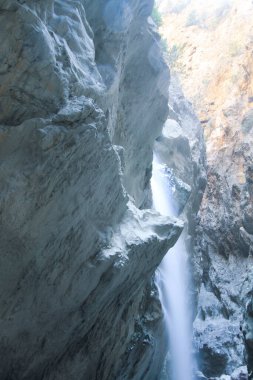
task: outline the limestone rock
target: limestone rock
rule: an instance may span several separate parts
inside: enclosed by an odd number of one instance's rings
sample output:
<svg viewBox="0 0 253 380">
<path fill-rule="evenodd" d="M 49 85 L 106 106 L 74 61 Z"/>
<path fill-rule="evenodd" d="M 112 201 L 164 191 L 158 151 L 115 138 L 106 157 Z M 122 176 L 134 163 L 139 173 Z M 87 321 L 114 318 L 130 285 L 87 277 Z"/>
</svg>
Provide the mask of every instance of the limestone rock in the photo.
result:
<svg viewBox="0 0 253 380">
<path fill-rule="evenodd" d="M 172 197 L 174 210 L 177 215 L 184 219 L 185 223 L 184 237 L 189 255 L 188 259 L 190 268 L 194 265 L 192 260 L 195 244 L 197 220 L 197 216 L 205 188 L 206 183 L 205 146 L 201 126 L 190 105 L 183 95 L 177 78 L 172 75 L 170 84 L 169 117 L 164 126 L 162 133 L 156 140 L 154 148 L 159 161 L 163 175 L 170 184 L 168 191 Z M 198 301 L 196 295 L 193 284 L 189 290 L 188 298 L 189 300 L 189 313 L 193 313 L 190 318 L 194 318 L 192 305 Z M 170 355 L 168 354 L 161 374 L 159 378 L 163 379 L 167 379 L 170 368 Z"/>
<path fill-rule="evenodd" d="M 242 366 L 234 370 L 231 376 L 231 380 L 247 380 L 248 378 L 248 373 L 247 368 L 246 366 Z"/>
<path fill-rule="evenodd" d="M 212 315 L 203 321 L 196 319 L 194 326 L 194 341 L 197 346 L 196 349 L 198 353 L 200 369 L 207 378 L 218 377 L 223 373 L 227 372 L 230 373 L 240 365 L 240 357 L 243 357 L 243 346 L 241 343 L 241 337 L 240 326 L 236 322 L 233 324 L 224 318 L 217 317 L 213 319 Z M 233 349 L 230 343 L 232 339 L 234 343 Z"/>
<path fill-rule="evenodd" d="M 211 329 L 219 315 L 222 321 L 229 326 L 249 324 L 247 306 L 251 299 L 253 287 L 252 268 L 253 263 L 252 252 L 252 203 L 253 199 L 252 174 L 253 149 L 252 116 L 253 70 L 252 50 L 253 46 L 251 20 L 253 16 L 252 0 L 213 1 L 203 2 L 192 0 L 191 2 L 179 1 L 182 6 L 175 14 L 172 9 L 158 1 L 159 8 L 163 14 L 163 24 L 160 31 L 169 43 L 168 58 L 172 60 L 173 69 L 178 75 L 185 95 L 192 103 L 193 108 L 200 120 L 204 130 L 207 153 L 207 185 L 197 220 L 197 240 L 194 251 L 193 263 L 195 283 L 200 295 L 197 310 L 197 320 L 195 326 L 203 325 L 203 336 L 197 338 L 206 342 L 205 331 L 209 328 L 212 351 L 217 353 L 219 349 L 219 341 L 223 341 L 225 335 L 227 340 L 224 354 L 228 360 L 226 366 L 214 375 L 219 378 L 222 374 L 230 375 L 235 368 L 248 363 L 250 373 L 253 367 L 251 341 L 246 342 L 241 332 L 235 337 L 215 328 L 212 336 Z M 210 364 L 206 354 L 206 365 L 208 369 L 215 367 L 214 356 L 210 354 Z M 217 369 L 225 357 L 221 351 L 221 356 L 217 358 Z M 203 298 L 203 285 L 208 299 Z M 248 353 L 248 360 L 245 354 L 245 348 Z M 216 340 L 218 349 L 214 348 Z M 209 293 L 213 293 L 212 301 Z M 204 314 L 206 319 L 201 319 Z M 237 351 L 238 357 L 234 356 Z"/>
<path fill-rule="evenodd" d="M 168 167 L 172 168 L 177 178 L 191 188 L 191 197 L 188 203 L 187 210 L 185 210 L 190 227 L 188 232 L 194 235 L 196 224 L 196 215 L 199 209 L 205 188 L 206 184 L 206 163 L 205 146 L 203 134 L 200 124 L 193 110 L 191 105 L 183 95 L 178 78 L 172 74 L 169 91 L 169 118 L 164 126 L 162 135 L 156 139 L 155 149 L 161 158 L 161 161 L 167 163 Z"/>
<path fill-rule="evenodd" d="M 25 380 L 38 378 L 50 380 L 89 379 L 154 379 L 158 372 L 160 356 L 155 356 L 157 349 L 154 334 L 158 333 L 161 309 L 152 285 L 152 275 L 170 246 L 174 244 L 182 229 L 182 223 L 162 217 L 152 210 L 135 208 L 150 203 L 149 181 L 151 170 L 153 141 L 161 132 L 163 122 L 167 116 L 167 93 L 169 74 L 159 49 L 158 36 L 147 20 L 154 3 L 150 0 L 111 1 L 93 0 L 46 0 L 42 2 L 10 0 L 2 0 L 0 6 L 0 29 L 3 42 L 0 47 L 0 124 L 0 280 L 1 284 L 0 301 L 0 351 L 1 359 L 0 378 Z"/>
</svg>

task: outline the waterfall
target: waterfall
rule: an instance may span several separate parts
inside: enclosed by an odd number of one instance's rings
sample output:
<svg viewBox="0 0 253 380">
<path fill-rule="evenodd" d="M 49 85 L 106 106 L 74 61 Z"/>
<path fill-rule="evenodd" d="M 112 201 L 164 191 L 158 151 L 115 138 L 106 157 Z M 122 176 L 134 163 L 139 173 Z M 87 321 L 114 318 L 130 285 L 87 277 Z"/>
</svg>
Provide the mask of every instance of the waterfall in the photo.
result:
<svg viewBox="0 0 253 380">
<path fill-rule="evenodd" d="M 166 373 L 166 379 L 179 380 L 193 380 L 193 374 L 192 361 L 191 354 L 191 323 L 190 319 L 191 313 L 188 308 L 189 302 L 187 295 L 188 291 L 187 289 L 189 280 L 187 262 L 187 250 L 182 234 L 175 246 L 169 250 L 162 262 L 156 273 L 156 283 L 158 288 L 164 315 L 165 332 L 170 349 L 170 354 L 171 364 L 170 373 Z M 175 216 L 175 212 L 171 196 L 171 190 L 165 172 L 165 166 L 160 163 L 156 155 L 154 155 L 153 164 L 153 171 L 151 183 L 153 198 L 153 202 L 155 209 L 163 215 Z"/>
</svg>

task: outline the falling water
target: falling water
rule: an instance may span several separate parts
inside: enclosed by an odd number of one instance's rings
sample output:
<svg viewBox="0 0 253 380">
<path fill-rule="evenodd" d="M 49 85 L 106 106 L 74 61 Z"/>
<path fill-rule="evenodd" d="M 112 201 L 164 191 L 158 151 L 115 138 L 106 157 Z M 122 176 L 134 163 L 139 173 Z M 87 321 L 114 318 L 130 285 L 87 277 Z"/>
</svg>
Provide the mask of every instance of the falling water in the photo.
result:
<svg viewBox="0 0 253 380">
<path fill-rule="evenodd" d="M 182 235 L 176 244 L 167 254 L 163 260 L 156 274 L 156 283 L 158 287 L 164 314 L 165 329 L 170 349 L 171 368 L 170 373 L 166 373 L 166 379 L 179 380 L 193 380 L 192 371 L 191 344 L 191 334 L 190 311 L 187 309 L 189 304 L 187 295 L 188 281 L 187 254 L 186 246 Z M 175 214 L 171 197 L 171 190 L 169 187 L 168 179 L 165 174 L 164 166 L 159 162 L 158 158 L 154 155 L 153 166 L 153 173 L 151 182 L 153 197 L 153 201 L 155 209 L 164 215 L 174 216 Z"/>
</svg>

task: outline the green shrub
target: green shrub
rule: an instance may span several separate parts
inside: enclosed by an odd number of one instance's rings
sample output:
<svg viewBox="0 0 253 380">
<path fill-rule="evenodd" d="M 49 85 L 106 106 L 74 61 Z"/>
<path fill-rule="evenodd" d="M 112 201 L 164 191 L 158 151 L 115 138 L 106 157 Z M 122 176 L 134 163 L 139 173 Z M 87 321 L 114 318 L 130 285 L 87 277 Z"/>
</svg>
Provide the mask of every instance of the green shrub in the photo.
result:
<svg viewBox="0 0 253 380">
<path fill-rule="evenodd" d="M 192 0 L 178 0 L 173 2 L 172 1 L 172 6 L 170 7 L 170 11 L 173 13 L 179 14 L 180 13 L 188 6 L 191 1 Z"/>
<path fill-rule="evenodd" d="M 242 127 L 243 133 L 248 134 L 246 133 L 251 133 L 251 131 L 253 127 L 253 110 L 251 110 L 247 112 L 242 122 Z"/>
<path fill-rule="evenodd" d="M 233 41 L 235 42 L 231 42 L 229 46 L 229 54 L 233 57 L 235 57 L 241 54 L 242 53 L 242 49 L 241 42 L 239 41 Z"/>
<path fill-rule="evenodd" d="M 160 43 L 161 49 L 163 52 L 164 53 L 167 55 L 169 53 L 169 49 L 167 40 L 165 38 L 161 38 Z"/>
<path fill-rule="evenodd" d="M 179 50 L 177 45 L 173 45 L 168 51 L 168 61 L 170 66 L 175 66 L 175 64 L 179 57 Z"/>
<path fill-rule="evenodd" d="M 188 27 L 192 26 L 200 24 L 199 23 L 199 21 L 197 16 L 196 11 L 192 11 L 189 15 L 187 19 L 186 24 L 185 26 Z"/>
<path fill-rule="evenodd" d="M 162 16 L 157 7 L 155 5 L 152 12 L 152 16 L 151 14 L 153 20 L 159 28 L 162 24 Z"/>
<path fill-rule="evenodd" d="M 185 48 L 186 44 L 178 45 L 174 44 L 171 48 L 167 48 L 167 52 L 166 57 L 168 63 L 171 68 L 176 70 L 182 72 L 184 68 L 184 66 L 182 62 L 180 62 L 180 59 Z"/>
</svg>

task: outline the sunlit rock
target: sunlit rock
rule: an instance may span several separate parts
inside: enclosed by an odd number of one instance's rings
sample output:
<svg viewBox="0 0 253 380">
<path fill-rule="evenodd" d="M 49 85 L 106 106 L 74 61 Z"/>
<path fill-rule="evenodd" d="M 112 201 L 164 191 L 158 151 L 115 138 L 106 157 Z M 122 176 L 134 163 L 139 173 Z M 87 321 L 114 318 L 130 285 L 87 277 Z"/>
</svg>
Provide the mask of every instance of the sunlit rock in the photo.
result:
<svg viewBox="0 0 253 380">
<path fill-rule="evenodd" d="M 246 343 L 240 327 L 247 318 L 247 307 L 253 288 L 252 261 L 252 196 L 253 192 L 252 181 L 253 140 L 252 127 L 252 95 L 253 91 L 252 26 L 253 9 L 251 0 L 202 1 L 198 0 L 173 2 L 160 0 L 157 4 L 162 14 L 162 24 L 160 31 L 168 43 L 167 57 L 173 71 L 178 75 L 184 93 L 199 118 L 204 131 L 207 155 L 207 184 L 197 221 L 197 243 L 195 247 L 193 259 L 196 285 L 199 295 L 197 310 L 197 318 L 194 324 L 197 336 L 196 343 L 203 342 L 204 358 L 201 369 L 205 376 L 213 368 L 217 368 L 216 377 L 223 375 L 231 376 L 234 369 L 247 364 L 252 372 L 252 352 L 250 343 Z M 220 317 L 225 330 L 217 328 L 216 321 Z M 228 333 L 229 325 L 235 333 Z M 222 351 L 220 341 L 224 347 Z M 209 293 L 213 294 L 212 300 Z"/>
<path fill-rule="evenodd" d="M 138 210 L 139 206 L 151 206 L 150 184 L 153 141 L 160 134 L 167 115 L 169 73 L 159 49 L 159 38 L 152 24 L 147 21 L 154 2 L 147 0 L 130 1 L 70 0 L 46 0 L 41 2 L 5 0 L 0 3 L 0 30 L 2 38 L 0 65 L 1 84 L 0 93 L 0 239 L 1 243 L 0 268 L 0 327 L 1 379 L 44 379 L 48 380 L 93 379 L 153 379 L 161 365 L 162 356 L 155 337 L 160 334 L 161 307 L 152 283 L 153 273 L 167 251 L 176 241 L 182 229 L 182 224 L 148 209 Z"/>
</svg>

